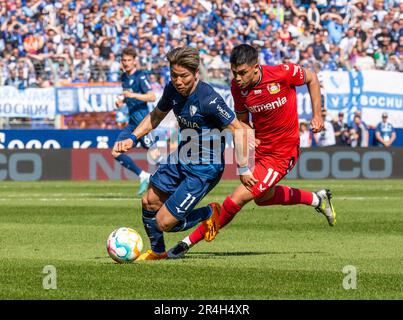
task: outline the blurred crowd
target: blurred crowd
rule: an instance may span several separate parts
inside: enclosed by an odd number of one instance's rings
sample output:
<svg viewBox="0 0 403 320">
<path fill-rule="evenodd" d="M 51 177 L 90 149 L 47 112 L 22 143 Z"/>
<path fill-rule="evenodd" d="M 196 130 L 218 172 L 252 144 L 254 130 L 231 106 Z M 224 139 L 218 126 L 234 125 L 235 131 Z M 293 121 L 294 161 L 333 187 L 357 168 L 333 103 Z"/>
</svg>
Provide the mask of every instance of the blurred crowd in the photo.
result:
<svg viewBox="0 0 403 320">
<path fill-rule="evenodd" d="M 165 55 L 171 48 L 183 45 L 189 45 L 199 48 L 203 64 L 202 70 L 205 77 L 219 79 L 224 83 L 229 83 L 229 57 L 232 47 L 246 41 L 260 49 L 260 63 L 270 65 L 286 62 L 294 62 L 317 71 L 322 70 L 378 69 L 402 72 L 403 34 L 403 2 L 399 0 L 360 0 L 356 1 L 338 0 L 320 0 L 316 1 L 290 0 L 256 1 L 252 0 L 219 1 L 195 0 L 130 0 L 58 0 L 54 1 L 34 0 L 0 0 L 0 85 L 10 85 L 22 89 L 29 87 L 44 87 L 69 83 L 114 82 L 119 80 L 120 64 L 120 54 L 123 48 L 131 45 L 139 51 L 139 66 L 153 76 L 153 86 L 163 86 L 170 77 Z"/>
</svg>

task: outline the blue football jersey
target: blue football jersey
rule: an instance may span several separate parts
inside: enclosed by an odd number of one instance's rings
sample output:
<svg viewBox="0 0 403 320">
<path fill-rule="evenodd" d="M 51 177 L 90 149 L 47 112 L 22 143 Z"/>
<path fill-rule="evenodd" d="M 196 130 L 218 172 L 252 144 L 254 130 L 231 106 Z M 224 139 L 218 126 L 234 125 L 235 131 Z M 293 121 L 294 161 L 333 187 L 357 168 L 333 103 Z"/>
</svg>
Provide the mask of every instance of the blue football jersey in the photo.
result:
<svg viewBox="0 0 403 320">
<path fill-rule="evenodd" d="M 130 75 L 123 73 L 121 77 L 122 87 L 124 91 L 128 91 L 141 94 L 144 94 L 152 90 L 150 83 L 149 83 L 145 73 L 143 71 L 137 70 L 134 74 Z M 137 126 L 138 125 L 136 117 L 134 115 L 138 110 L 147 111 L 148 114 L 148 107 L 147 103 L 133 98 L 125 98 L 124 101 L 128 107 L 129 117 L 131 122 L 136 122 Z"/>
<path fill-rule="evenodd" d="M 225 147 L 225 142 L 221 133 L 225 127 L 229 125 L 235 118 L 235 114 L 227 105 L 222 98 L 211 86 L 206 83 L 199 81 L 195 90 L 190 96 L 185 97 L 178 93 L 171 81 L 165 88 L 162 96 L 156 108 L 164 112 L 173 111 L 176 117 L 180 128 L 181 140 L 177 150 L 181 164 L 187 165 L 191 164 L 193 168 L 198 164 L 203 166 L 197 166 L 200 170 L 223 170 L 224 166 L 224 159 L 223 155 Z"/>
</svg>

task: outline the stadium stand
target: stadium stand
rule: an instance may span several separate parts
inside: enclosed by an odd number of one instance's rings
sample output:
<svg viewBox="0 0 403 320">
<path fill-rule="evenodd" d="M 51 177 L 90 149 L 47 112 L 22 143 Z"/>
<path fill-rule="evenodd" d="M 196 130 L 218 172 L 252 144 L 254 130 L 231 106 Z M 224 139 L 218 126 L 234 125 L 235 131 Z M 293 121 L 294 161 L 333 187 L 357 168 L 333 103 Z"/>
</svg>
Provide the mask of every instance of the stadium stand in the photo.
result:
<svg viewBox="0 0 403 320">
<path fill-rule="evenodd" d="M 228 59 L 232 47 L 243 42 L 252 43 L 261 49 L 261 62 L 270 65 L 289 60 L 309 68 L 319 65 L 321 70 L 356 69 L 373 68 L 394 71 L 403 71 L 401 59 L 403 40 L 403 3 L 399 1 L 286 1 L 197 1 L 193 0 L 159 1 L 101 1 L 65 1 L 20 0 L 10 1 L 0 0 L 0 17 L 1 85 L 12 85 L 19 88 L 34 87 L 44 87 L 71 82 L 82 82 L 117 81 L 119 72 L 119 55 L 123 47 L 130 46 L 145 49 L 140 51 L 140 63 L 142 68 L 161 77 L 167 77 L 167 68 L 164 55 L 170 48 L 180 45 L 193 45 L 201 51 L 205 68 L 216 78 L 228 75 Z"/>
</svg>

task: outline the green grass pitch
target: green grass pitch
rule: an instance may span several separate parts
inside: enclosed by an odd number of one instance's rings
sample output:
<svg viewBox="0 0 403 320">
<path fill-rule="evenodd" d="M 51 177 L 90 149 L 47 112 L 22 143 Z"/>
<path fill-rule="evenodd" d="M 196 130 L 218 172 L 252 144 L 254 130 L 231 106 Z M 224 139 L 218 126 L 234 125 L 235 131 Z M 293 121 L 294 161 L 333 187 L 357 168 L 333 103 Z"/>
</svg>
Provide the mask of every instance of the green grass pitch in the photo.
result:
<svg viewBox="0 0 403 320">
<path fill-rule="evenodd" d="M 329 227 L 325 219 L 308 206 L 287 206 L 258 207 L 253 203 L 248 204 L 228 226 L 210 243 L 202 242 L 191 250 L 186 259 L 158 261 L 117 265 L 108 257 L 105 246 L 107 237 L 112 230 L 121 226 L 129 226 L 139 231 L 148 250 L 149 243 L 141 222 L 141 206 L 136 183 L 130 182 L 1 182 L 0 190 L 0 299 L 388 299 L 403 299 L 403 180 L 351 180 L 301 181 L 291 180 L 282 183 L 311 190 L 329 187 L 333 191 L 338 223 L 335 227 Z M 222 202 L 238 183 L 237 181 L 222 181 L 200 204 L 215 201 Z M 44 266 L 53 265 L 57 272 L 57 290 L 43 289 Z M 350 275 L 342 272 L 344 266 L 355 266 L 357 273 L 356 289 L 343 289 L 343 279 Z M 189 233 L 182 232 L 165 235 L 167 249 Z"/>
</svg>

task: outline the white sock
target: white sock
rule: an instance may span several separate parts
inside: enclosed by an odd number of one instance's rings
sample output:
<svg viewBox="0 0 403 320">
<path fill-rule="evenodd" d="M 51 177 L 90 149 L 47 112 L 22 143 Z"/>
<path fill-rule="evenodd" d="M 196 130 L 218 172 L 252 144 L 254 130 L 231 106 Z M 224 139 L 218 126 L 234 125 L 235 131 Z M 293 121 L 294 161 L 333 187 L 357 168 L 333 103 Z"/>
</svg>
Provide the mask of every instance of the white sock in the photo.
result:
<svg viewBox="0 0 403 320">
<path fill-rule="evenodd" d="M 312 192 L 313 196 L 313 197 L 312 201 L 311 206 L 316 207 L 319 205 L 320 201 L 320 200 L 317 195 L 316 193 Z"/>
<path fill-rule="evenodd" d="M 140 174 L 139 177 L 141 181 L 147 180 L 148 182 L 150 178 L 150 173 L 147 172 L 143 170 Z"/>
<path fill-rule="evenodd" d="M 185 237 L 182 241 L 184 242 L 190 247 L 193 245 L 190 240 L 189 236 Z"/>
</svg>

